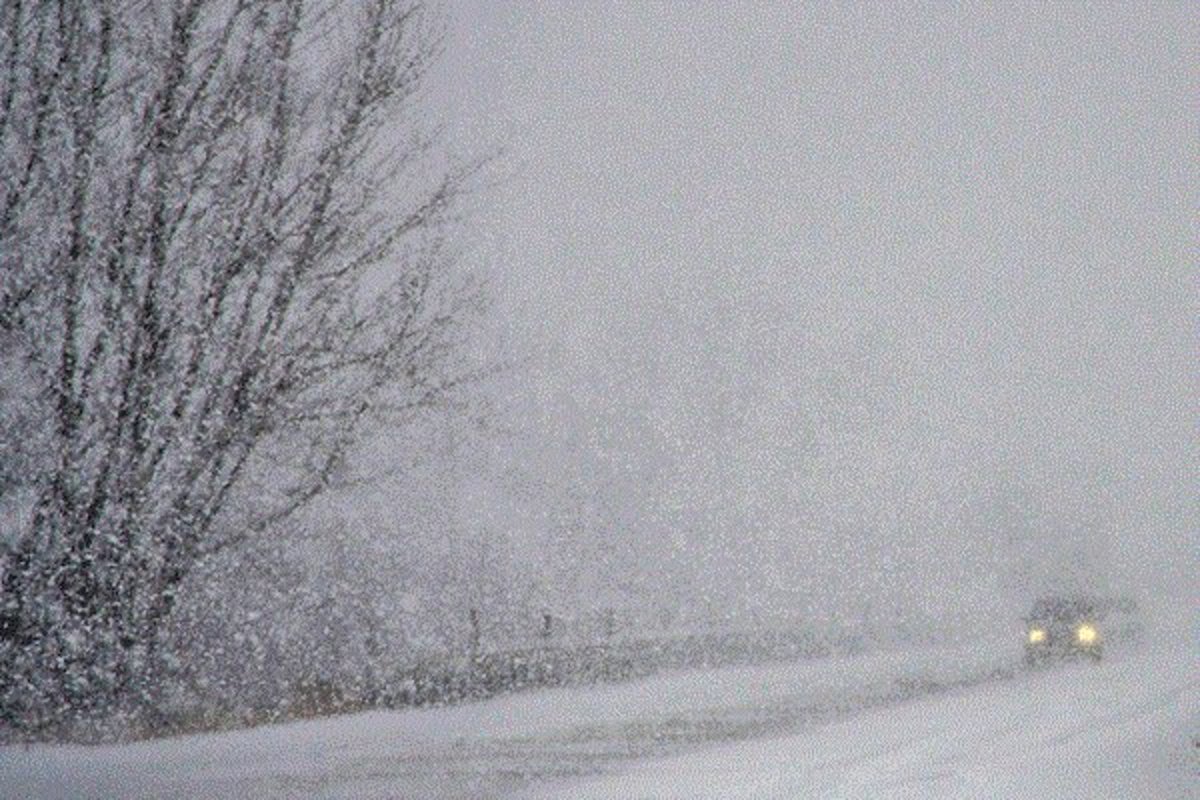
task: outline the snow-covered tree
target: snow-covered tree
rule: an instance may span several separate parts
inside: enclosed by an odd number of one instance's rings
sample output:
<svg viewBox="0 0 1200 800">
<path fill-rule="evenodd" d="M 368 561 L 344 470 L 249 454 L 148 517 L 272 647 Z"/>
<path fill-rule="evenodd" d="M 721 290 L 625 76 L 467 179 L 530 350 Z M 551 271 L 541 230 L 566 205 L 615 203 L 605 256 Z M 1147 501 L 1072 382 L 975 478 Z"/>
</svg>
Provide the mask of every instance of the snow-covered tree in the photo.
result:
<svg viewBox="0 0 1200 800">
<path fill-rule="evenodd" d="M 0 711 L 6 723 L 33 732 L 73 719 L 137 711 L 149 704 L 148 686 L 163 660 L 162 633 L 189 575 L 250 538 L 270 535 L 343 477 L 347 453 L 370 425 L 437 402 L 470 374 L 455 345 L 477 297 L 458 280 L 445 239 L 448 210 L 471 170 L 444 164 L 418 111 L 423 77 L 441 45 L 437 20 L 419 4 L 398 0 L 346 3 L 317 0 L 57 0 L 16 0 L 0 4 L 0 417 L 5 427 L 0 455 Z"/>
</svg>

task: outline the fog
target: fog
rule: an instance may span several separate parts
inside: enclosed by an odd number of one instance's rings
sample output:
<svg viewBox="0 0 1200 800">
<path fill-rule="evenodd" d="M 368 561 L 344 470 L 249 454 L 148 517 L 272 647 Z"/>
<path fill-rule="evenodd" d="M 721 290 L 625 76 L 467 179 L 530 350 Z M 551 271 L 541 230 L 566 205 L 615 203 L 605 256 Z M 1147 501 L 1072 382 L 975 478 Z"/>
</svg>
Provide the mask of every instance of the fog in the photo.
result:
<svg viewBox="0 0 1200 800">
<path fill-rule="evenodd" d="M 506 424 L 466 512 L 523 567 L 533 565 L 550 606 L 652 607 L 707 620 L 870 614 L 872 603 L 924 618 L 1025 606 L 1033 594 L 1058 585 L 1179 597 L 1195 585 L 1195 272 L 1197 17 L 1185 4 L 1148 9 L 1130 6 L 924 7 L 548 4 L 512 7 L 457 3 L 439 86 L 460 149 L 500 147 L 499 179 L 477 204 L 469 259 L 497 290 L 497 330 L 517 365 L 491 387 Z M 576 515 L 567 525 L 540 506 L 551 500 Z"/>
<path fill-rule="evenodd" d="M 890 4 L 426 0 L 71 3 L 0 3 L 0 793 L 23 796 L 810 797 L 1192 797 L 1197 765 L 1197 474 L 1200 14 L 1195 4 Z"/>
</svg>

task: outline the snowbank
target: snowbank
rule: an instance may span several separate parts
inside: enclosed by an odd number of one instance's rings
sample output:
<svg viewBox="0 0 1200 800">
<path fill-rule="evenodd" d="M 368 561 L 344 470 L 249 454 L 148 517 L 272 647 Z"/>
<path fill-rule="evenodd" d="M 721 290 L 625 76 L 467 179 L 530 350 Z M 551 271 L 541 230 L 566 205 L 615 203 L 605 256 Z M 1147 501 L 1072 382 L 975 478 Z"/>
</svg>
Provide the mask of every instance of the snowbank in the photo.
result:
<svg viewBox="0 0 1200 800">
<path fill-rule="evenodd" d="M 708 742 L 760 736 L 941 688 L 949 682 L 976 682 L 992 676 L 1004 654 L 985 649 L 946 648 L 920 651 L 899 650 L 766 666 L 684 671 L 627 683 L 536 691 L 450 707 L 359 714 L 223 733 L 182 737 L 117 746 L 47 746 L 0 748 L 0 784 L 5 794 L 26 797 L 295 797 L 497 796 L 549 778 L 592 774 L 633 758 L 681 752 Z"/>
</svg>

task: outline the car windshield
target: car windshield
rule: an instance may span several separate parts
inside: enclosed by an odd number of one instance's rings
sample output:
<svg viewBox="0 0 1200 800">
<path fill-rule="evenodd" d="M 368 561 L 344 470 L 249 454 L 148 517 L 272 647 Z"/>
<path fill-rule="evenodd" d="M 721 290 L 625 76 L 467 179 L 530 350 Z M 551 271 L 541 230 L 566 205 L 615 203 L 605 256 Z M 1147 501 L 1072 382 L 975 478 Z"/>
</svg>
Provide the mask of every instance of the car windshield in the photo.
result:
<svg viewBox="0 0 1200 800">
<path fill-rule="evenodd" d="M 1093 615 L 1094 606 L 1091 601 L 1081 598 L 1068 598 L 1057 597 L 1053 598 L 1044 598 L 1036 602 L 1031 613 L 1031 620 L 1054 621 L 1072 620 Z"/>
</svg>

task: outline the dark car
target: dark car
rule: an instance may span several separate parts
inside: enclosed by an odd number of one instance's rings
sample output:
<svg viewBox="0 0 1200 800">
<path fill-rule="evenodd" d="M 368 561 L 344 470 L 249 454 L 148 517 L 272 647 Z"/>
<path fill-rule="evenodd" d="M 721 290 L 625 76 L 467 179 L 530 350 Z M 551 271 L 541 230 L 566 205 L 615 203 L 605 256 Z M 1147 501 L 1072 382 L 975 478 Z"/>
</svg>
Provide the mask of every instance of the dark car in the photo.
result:
<svg viewBox="0 0 1200 800">
<path fill-rule="evenodd" d="M 1030 613 L 1025 619 L 1025 660 L 1028 665 L 1038 665 L 1049 661 L 1080 657 L 1099 661 L 1103 654 L 1100 605 L 1094 599 L 1082 596 L 1047 596 L 1036 601 Z"/>
</svg>

